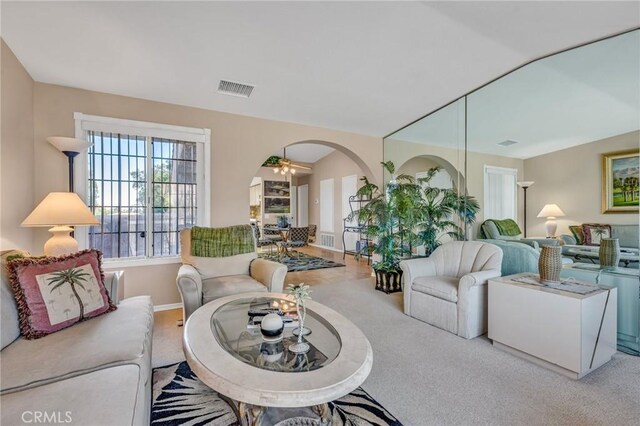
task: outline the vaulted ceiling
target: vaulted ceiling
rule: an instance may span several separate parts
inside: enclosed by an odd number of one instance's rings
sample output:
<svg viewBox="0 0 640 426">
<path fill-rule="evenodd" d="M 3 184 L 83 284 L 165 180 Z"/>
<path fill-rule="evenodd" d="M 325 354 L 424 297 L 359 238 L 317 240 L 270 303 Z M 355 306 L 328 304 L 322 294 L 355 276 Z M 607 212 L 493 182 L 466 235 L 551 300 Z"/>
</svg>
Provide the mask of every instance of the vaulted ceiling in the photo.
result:
<svg viewBox="0 0 640 426">
<path fill-rule="evenodd" d="M 640 2 L 176 2 L 1 2 L 2 36 L 36 81 L 284 121 L 308 124 L 377 136 L 383 136 L 501 74 L 531 59 L 640 25 Z M 215 93 L 220 78 L 256 85 L 250 100 Z"/>
</svg>

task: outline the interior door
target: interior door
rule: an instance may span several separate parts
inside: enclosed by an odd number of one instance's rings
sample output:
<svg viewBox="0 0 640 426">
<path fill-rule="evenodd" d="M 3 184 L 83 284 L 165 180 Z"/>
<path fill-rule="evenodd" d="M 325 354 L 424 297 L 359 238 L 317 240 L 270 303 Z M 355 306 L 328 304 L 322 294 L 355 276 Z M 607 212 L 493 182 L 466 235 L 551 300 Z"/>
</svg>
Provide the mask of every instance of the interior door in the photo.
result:
<svg viewBox="0 0 640 426">
<path fill-rule="evenodd" d="M 297 186 L 291 185 L 290 192 L 290 207 L 291 225 L 295 227 L 297 227 L 298 220 L 297 213 L 298 208 L 297 207 Z"/>
<path fill-rule="evenodd" d="M 309 208 L 308 199 L 308 185 L 304 184 L 297 187 L 297 222 L 299 227 L 303 227 L 308 226 L 308 206 Z"/>
</svg>

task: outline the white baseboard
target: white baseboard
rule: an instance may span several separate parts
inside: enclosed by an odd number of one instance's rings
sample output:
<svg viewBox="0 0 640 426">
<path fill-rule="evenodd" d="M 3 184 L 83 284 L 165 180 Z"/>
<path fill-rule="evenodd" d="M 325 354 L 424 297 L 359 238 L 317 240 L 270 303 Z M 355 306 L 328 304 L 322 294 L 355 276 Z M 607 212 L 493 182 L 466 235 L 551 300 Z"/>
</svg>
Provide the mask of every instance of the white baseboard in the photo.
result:
<svg viewBox="0 0 640 426">
<path fill-rule="evenodd" d="M 312 243 L 307 244 L 310 246 L 312 246 L 318 248 L 336 252 L 341 253 L 344 251 L 336 248 L 323 246 L 318 244 Z"/>
<path fill-rule="evenodd" d="M 154 308 L 154 312 L 157 312 L 170 310 L 182 308 L 182 303 L 172 303 L 174 304 L 155 305 Z"/>
</svg>

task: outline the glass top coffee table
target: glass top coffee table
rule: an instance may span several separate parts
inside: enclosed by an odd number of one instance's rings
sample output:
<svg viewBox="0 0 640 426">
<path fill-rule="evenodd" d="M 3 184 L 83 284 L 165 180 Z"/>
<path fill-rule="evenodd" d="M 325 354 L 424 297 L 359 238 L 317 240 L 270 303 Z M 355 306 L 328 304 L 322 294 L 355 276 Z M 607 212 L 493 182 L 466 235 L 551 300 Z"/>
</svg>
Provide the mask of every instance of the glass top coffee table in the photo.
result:
<svg viewBox="0 0 640 426">
<path fill-rule="evenodd" d="M 291 300 L 285 294 L 245 293 L 219 299 L 204 305 L 192 314 L 185 325 L 183 340 L 184 353 L 191 368 L 203 382 L 223 395 L 238 402 L 238 412 L 242 424 L 261 424 L 266 407 L 290 408 L 299 407 L 310 407 L 323 420 L 327 420 L 329 415 L 327 402 L 337 399 L 349 393 L 362 384 L 370 372 L 372 364 L 372 350 L 367 338 L 356 326 L 343 316 L 322 304 L 312 301 L 307 302 L 307 313 L 305 324 L 312 332 L 304 338 L 311 348 L 306 354 L 293 354 L 287 347 L 298 339 L 292 335 L 292 328 L 286 328 L 281 339 L 265 339 L 258 328 L 248 328 L 248 309 L 257 305 L 281 304 Z"/>
</svg>

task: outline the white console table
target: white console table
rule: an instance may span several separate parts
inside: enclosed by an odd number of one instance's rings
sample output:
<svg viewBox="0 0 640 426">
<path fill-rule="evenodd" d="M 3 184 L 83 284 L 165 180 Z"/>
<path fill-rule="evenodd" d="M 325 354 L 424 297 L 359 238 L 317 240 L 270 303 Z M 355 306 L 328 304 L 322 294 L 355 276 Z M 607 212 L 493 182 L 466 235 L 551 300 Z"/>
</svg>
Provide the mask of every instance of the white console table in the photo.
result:
<svg viewBox="0 0 640 426">
<path fill-rule="evenodd" d="M 595 292 L 584 295 L 513 281 L 512 278 L 532 275 L 525 273 L 489 280 L 488 287 L 488 336 L 495 346 L 577 380 L 609 361 L 616 349 L 617 289 L 602 286 Z"/>
</svg>

